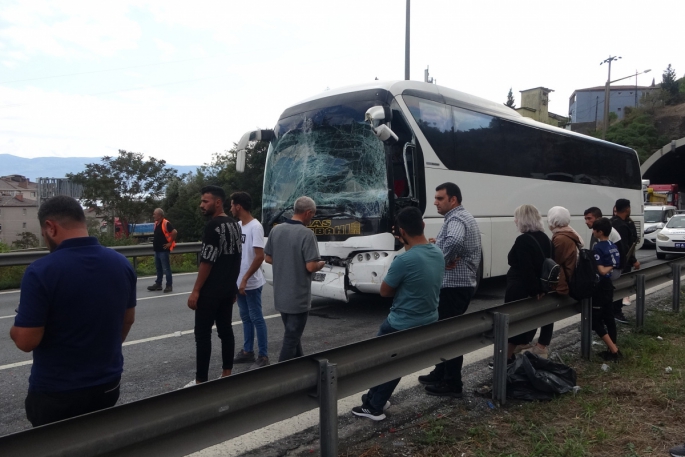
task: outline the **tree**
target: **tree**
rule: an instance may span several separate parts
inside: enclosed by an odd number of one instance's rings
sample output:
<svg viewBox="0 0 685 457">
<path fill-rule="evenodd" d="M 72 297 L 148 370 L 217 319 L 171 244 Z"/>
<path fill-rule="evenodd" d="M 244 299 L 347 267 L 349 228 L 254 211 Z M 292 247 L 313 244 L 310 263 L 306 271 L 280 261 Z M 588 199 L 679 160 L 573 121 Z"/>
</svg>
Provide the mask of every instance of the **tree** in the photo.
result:
<svg viewBox="0 0 685 457">
<path fill-rule="evenodd" d="M 196 173 L 186 174 L 171 181 L 166 190 L 166 196 L 162 207 L 178 232 L 178 241 L 198 241 L 201 237 L 205 221 L 199 210 L 200 190 L 205 185 L 217 185 L 223 187 L 229 197 L 234 191 L 245 191 L 251 195 L 253 202 L 252 215 L 261 220 L 262 188 L 264 169 L 268 144 L 264 142 L 259 142 L 247 147 L 246 167 L 244 173 L 238 173 L 235 168 L 236 158 L 236 152 L 235 148 L 213 156 L 212 162 L 199 168 Z M 230 202 L 226 202 L 226 211 L 230 206 Z"/>
<path fill-rule="evenodd" d="M 679 84 L 676 78 L 676 74 L 675 70 L 671 67 L 670 63 L 667 68 L 662 75 L 662 79 L 661 88 L 663 95 L 664 102 L 668 105 L 673 105 L 677 104 L 680 100 L 680 91 Z"/>
<path fill-rule="evenodd" d="M 511 87 L 508 93 L 507 98 L 506 104 L 505 102 L 504 105 L 509 107 L 513 109 L 515 109 L 515 100 L 513 94 L 512 89 Z"/>
<path fill-rule="evenodd" d="M 14 241 L 11 246 L 15 249 L 26 249 L 38 247 L 39 243 L 38 237 L 34 233 L 25 231 L 24 232 L 18 233 L 19 239 Z"/>
<path fill-rule="evenodd" d="M 141 216 L 152 211 L 163 195 L 168 184 L 176 175 L 176 171 L 165 166 L 167 161 L 152 158 L 145 160 L 143 153 L 136 153 L 119 150 L 119 155 L 115 157 L 104 156 L 100 163 L 87 164 L 85 171 L 75 174 L 70 173 L 66 176 L 75 183 L 83 186 L 82 202 L 87 206 L 97 208 L 97 214 L 104 214 L 110 218 L 112 226 L 115 217 L 119 218 L 124 232 L 128 237 L 128 223 L 135 224 Z"/>
</svg>

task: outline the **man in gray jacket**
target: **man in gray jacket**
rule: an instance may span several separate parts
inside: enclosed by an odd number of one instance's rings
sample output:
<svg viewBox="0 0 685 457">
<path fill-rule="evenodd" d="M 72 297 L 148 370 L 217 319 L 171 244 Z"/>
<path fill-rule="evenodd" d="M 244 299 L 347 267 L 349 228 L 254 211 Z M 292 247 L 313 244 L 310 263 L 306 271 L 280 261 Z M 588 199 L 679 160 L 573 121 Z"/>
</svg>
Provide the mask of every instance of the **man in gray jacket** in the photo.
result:
<svg viewBox="0 0 685 457">
<path fill-rule="evenodd" d="M 320 258 L 316 238 L 313 232 L 307 228 L 316 212 L 316 204 L 310 197 L 302 196 L 295 201 L 293 218 L 278 225 L 271 230 L 264 250 L 266 262 L 272 265 L 275 309 L 281 313 L 285 329 L 283 344 L 279 358 L 279 362 L 303 356 L 301 339 L 311 306 L 311 286 L 312 274 L 322 269 L 325 263 Z"/>
</svg>

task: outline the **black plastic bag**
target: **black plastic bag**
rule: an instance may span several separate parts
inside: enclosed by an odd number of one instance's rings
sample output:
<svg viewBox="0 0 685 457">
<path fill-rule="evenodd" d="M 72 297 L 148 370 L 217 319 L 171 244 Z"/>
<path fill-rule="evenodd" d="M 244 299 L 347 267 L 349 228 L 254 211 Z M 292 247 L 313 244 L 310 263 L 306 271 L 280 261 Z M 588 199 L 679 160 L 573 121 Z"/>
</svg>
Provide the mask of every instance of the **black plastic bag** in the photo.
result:
<svg viewBox="0 0 685 457">
<path fill-rule="evenodd" d="M 562 394 L 573 390 L 577 379 L 575 370 L 565 365 L 547 360 L 529 352 L 525 352 L 517 357 L 507 368 L 507 397 L 529 401 L 549 401 L 557 394 Z"/>
</svg>

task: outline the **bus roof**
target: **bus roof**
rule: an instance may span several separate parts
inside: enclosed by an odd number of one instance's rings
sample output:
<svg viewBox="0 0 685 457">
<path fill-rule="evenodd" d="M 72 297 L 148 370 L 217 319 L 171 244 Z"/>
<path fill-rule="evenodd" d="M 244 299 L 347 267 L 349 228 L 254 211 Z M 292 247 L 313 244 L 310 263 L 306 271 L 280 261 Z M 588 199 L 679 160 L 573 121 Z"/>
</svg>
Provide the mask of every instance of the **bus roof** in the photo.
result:
<svg viewBox="0 0 685 457">
<path fill-rule="evenodd" d="M 284 113 L 293 113 L 293 108 L 326 98 L 357 92 L 378 89 L 388 91 L 393 97 L 401 94 L 422 96 L 430 98 L 440 97 L 448 100 L 448 103 L 500 117 L 524 124 L 534 128 L 553 131 L 557 133 L 578 138 L 585 141 L 601 143 L 619 150 L 636 154 L 633 149 L 593 137 L 539 122 L 523 116 L 513 109 L 506 107 L 503 103 L 499 103 L 488 100 L 446 87 L 419 81 L 396 80 L 382 81 L 378 80 L 368 83 L 346 86 L 325 91 L 303 100 L 287 108 Z"/>
</svg>

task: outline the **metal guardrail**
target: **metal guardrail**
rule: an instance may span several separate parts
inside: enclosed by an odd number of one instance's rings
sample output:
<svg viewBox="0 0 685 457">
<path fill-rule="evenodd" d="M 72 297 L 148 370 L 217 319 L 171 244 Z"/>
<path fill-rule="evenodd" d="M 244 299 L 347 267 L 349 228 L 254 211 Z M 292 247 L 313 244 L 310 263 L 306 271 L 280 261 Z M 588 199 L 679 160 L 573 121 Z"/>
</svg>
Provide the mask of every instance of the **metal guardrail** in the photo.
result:
<svg viewBox="0 0 685 457">
<path fill-rule="evenodd" d="M 49 254 L 48 250 L 28 251 L 5 253 L 0 254 L 0 266 L 6 266 L 27 265 Z M 141 244 L 141 245 L 109 247 L 127 257 L 141 257 L 155 255 L 151 244 Z M 201 242 L 191 242 L 187 243 L 177 243 L 173 253 L 174 254 L 196 253 L 200 251 L 201 246 Z"/>
<path fill-rule="evenodd" d="M 363 341 L 149 398 L 0 438 L 0 453 L 3 457 L 14 456 L 147 456 L 151 455 L 182 456 L 319 407 L 322 456 L 337 456 L 337 400 L 383 382 L 418 371 L 439 362 L 441 358 L 452 358 L 494 344 L 493 400 L 504 403 L 506 399 L 506 347 L 508 335 L 515 335 L 581 313 L 581 354 L 590 357 L 591 333 L 590 299 L 579 303 L 570 298 L 552 294 L 540 300 L 527 299 L 411 329 Z M 652 286 L 669 282 L 674 276 L 674 310 L 679 310 L 681 267 L 685 262 L 683 258 L 626 275 L 615 282 L 615 299 L 637 293 L 638 327 L 644 320 L 644 293 L 646 285 Z"/>
</svg>

